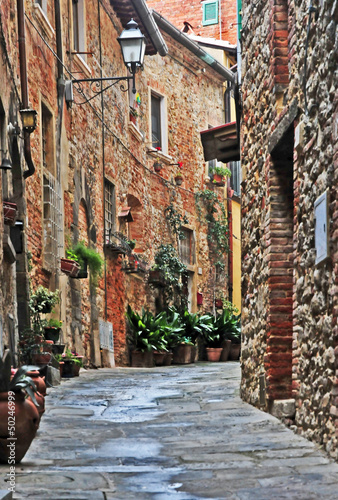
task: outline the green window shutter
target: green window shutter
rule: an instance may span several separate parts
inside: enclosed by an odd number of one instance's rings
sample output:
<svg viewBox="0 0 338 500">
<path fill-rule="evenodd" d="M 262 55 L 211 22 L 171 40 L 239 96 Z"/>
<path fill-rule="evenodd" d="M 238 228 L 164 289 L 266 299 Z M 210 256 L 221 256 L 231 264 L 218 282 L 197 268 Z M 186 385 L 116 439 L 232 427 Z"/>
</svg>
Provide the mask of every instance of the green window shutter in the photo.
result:
<svg viewBox="0 0 338 500">
<path fill-rule="evenodd" d="M 203 10 L 203 19 L 202 23 L 204 26 L 218 23 L 218 0 L 207 0 L 202 4 Z"/>
</svg>

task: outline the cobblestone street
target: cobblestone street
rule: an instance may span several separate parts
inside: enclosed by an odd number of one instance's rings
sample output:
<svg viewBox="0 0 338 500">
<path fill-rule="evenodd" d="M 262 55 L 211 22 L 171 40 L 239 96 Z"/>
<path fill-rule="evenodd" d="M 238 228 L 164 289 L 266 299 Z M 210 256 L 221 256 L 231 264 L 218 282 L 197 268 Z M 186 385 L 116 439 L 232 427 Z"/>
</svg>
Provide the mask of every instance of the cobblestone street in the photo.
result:
<svg viewBox="0 0 338 500">
<path fill-rule="evenodd" d="M 124 368 L 81 371 L 80 377 L 63 381 L 59 387 L 50 389 L 46 402 L 46 409 L 37 436 L 22 463 L 17 466 L 15 498 L 55 500 L 113 500 L 219 499 L 236 500 L 318 500 L 333 500 L 338 498 L 338 466 L 314 445 L 286 428 L 275 418 L 241 401 L 239 394 L 240 366 L 235 362 L 213 364 L 205 363 L 149 369 L 130 369 Z M 7 466 L 1 466 L 1 489 L 7 489 L 5 478 Z"/>
</svg>

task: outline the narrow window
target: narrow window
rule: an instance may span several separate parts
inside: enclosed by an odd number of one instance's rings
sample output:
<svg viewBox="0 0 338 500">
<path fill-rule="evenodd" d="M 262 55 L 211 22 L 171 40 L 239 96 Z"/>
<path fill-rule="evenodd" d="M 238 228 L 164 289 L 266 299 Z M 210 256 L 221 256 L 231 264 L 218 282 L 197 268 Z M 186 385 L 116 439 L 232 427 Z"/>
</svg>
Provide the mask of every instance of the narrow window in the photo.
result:
<svg viewBox="0 0 338 500">
<path fill-rule="evenodd" d="M 229 165 L 231 173 L 230 181 L 230 185 L 234 192 L 237 196 L 240 196 L 241 192 L 241 186 L 240 188 L 241 180 L 241 165 L 240 161 L 234 161 L 229 163 Z"/>
<path fill-rule="evenodd" d="M 54 148 L 54 144 L 53 121 L 53 117 L 51 113 L 47 107 L 42 103 L 41 108 L 41 145 L 42 161 L 43 167 L 49 171 L 53 175 L 55 175 Z"/>
<path fill-rule="evenodd" d="M 162 140 L 161 117 L 161 98 L 152 94 L 151 99 L 151 116 L 152 148 L 158 148 L 158 147 L 162 149 Z"/>
<path fill-rule="evenodd" d="M 80 36 L 79 15 L 79 1 L 77 0 L 72 0 L 72 10 L 73 20 L 72 18 L 73 24 L 73 48 L 76 53 L 80 50 Z"/>
<path fill-rule="evenodd" d="M 195 262 L 194 238 L 192 230 L 183 228 L 182 230 L 185 238 L 179 240 L 179 253 L 181 261 L 186 265 L 193 265 Z"/>
<path fill-rule="evenodd" d="M 106 179 L 105 182 L 105 221 L 106 233 L 109 240 L 109 235 L 115 231 L 115 186 L 111 182 Z"/>
<path fill-rule="evenodd" d="M 215 24 L 219 23 L 218 22 L 218 0 L 206 0 L 202 5 L 203 13 L 203 17 L 202 24 L 205 26 Z"/>
</svg>

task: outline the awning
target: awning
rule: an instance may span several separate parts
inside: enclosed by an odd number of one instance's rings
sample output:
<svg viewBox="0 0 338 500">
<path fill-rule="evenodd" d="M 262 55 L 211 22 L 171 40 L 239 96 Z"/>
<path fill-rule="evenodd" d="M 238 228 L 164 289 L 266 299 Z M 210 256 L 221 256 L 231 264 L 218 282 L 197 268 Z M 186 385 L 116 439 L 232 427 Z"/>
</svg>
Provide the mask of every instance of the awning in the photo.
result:
<svg viewBox="0 0 338 500">
<path fill-rule="evenodd" d="M 226 123 L 226 124 L 205 130 L 200 132 L 204 153 L 205 161 L 210 161 L 214 159 L 225 163 L 240 160 L 240 151 L 239 138 L 238 138 L 236 122 Z"/>
<path fill-rule="evenodd" d="M 124 218 L 126 222 L 133 222 L 133 218 L 131 212 L 131 207 L 123 207 L 118 215 L 119 218 Z"/>
</svg>

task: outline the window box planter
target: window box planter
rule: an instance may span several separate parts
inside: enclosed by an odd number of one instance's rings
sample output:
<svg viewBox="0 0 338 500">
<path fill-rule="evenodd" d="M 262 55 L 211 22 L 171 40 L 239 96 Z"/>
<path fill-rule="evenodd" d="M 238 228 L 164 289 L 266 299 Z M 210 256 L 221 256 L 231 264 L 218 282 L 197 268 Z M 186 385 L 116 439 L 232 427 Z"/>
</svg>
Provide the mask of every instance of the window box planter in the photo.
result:
<svg viewBox="0 0 338 500">
<path fill-rule="evenodd" d="M 80 268 L 80 265 L 75 261 L 70 259 L 62 258 L 61 259 L 61 271 L 68 275 L 70 277 L 76 277 L 79 272 Z"/>
<path fill-rule="evenodd" d="M 147 270 L 147 266 L 145 262 L 136 254 L 132 254 L 128 256 L 128 258 L 123 262 L 122 269 L 127 273 L 145 273 Z"/>
<path fill-rule="evenodd" d="M 113 253 L 126 255 L 131 253 L 131 249 L 127 242 L 126 238 L 122 233 L 116 232 L 114 233 L 108 233 L 106 239 L 106 249 L 110 251 L 109 252 Z"/>
<path fill-rule="evenodd" d="M 15 221 L 17 214 L 17 204 L 12 202 L 4 201 L 3 203 L 3 207 L 4 223 L 7 225 L 13 226 L 15 225 Z"/>
</svg>

